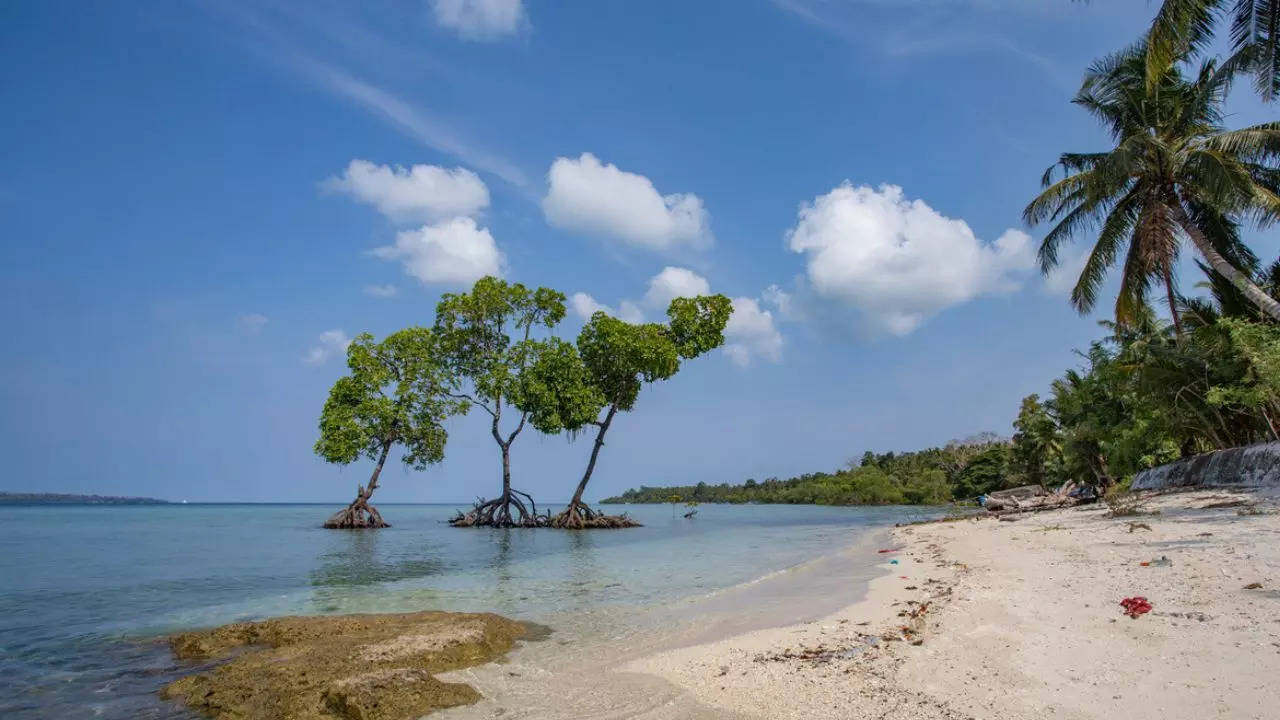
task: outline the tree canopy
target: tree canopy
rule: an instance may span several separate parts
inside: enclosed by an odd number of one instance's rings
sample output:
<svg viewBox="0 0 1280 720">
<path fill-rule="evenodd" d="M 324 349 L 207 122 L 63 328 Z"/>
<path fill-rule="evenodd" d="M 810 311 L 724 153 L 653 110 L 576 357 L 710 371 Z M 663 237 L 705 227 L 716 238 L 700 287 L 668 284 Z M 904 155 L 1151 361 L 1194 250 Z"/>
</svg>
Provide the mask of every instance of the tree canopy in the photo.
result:
<svg viewBox="0 0 1280 720">
<path fill-rule="evenodd" d="M 723 345 L 725 327 L 732 312 L 732 302 L 722 295 L 675 298 L 668 307 L 668 324 L 646 323 L 632 324 L 597 311 L 579 333 L 577 344 L 586 381 L 601 401 L 604 417 L 593 417 L 589 422 L 598 428 L 586 469 L 566 509 L 550 522 L 557 527 L 623 527 L 633 524 L 626 517 L 599 516 L 584 503 L 583 494 L 593 474 L 604 440 L 618 412 L 630 412 L 634 407 L 643 385 L 671 378 L 680 370 L 682 361 L 695 358 Z"/>
<path fill-rule="evenodd" d="M 1224 129 L 1222 103 L 1239 68 L 1210 59 L 1202 62 L 1193 79 L 1184 79 L 1180 65 L 1166 65 L 1153 84 L 1149 83 L 1146 46 L 1142 42 L 1093 64 L 1073 102 L 1090 112 L 1110 131 L 1116 147 L 1104 152 L 1066 153 L 1042 176 L 1043 192 L 1027 206 L 1023 214 L 1028 224 L 1055 223 L 1043 239 L 1038 253 L 1042 269 L 1046 274 L 1059 264 L 1059 248 L 1068 238 L 1096 230 L 1094 243 L 1070 298 L 1080 313 L 1092 311 L 1107 271 L 1118 262 L 1122 266 L 1120 287 L 1114 308 L 1117 323 L 1134 323 L 1142 312 L 1153 281 L 1165 286 L 1166 301 L 1177 330 L 1179 323 L 1178 293 L 1174 276 L 1183 238 L 1188 238 L 1215 273 L 1228 280 L 1272 319 L 1280 320 L 1280 305 L 1249 278 L 1256 260 L 1239 239 L 1239 223 L 1246 219 L 1265 226 L 1280 216 L 1280 174 L 1274 163 L 1280 156 L 1280 123 L 1271 122 L 1237 130 Z"/>
<path fill-rule="evenodd" d="M 368 485 L 358 488 L 356 501 L 329 521 L 335 527 L 379 527 L 386 526 L 377 510 L 367 502 L 377 486 L 379 474 L 393 445 L 404 447 L 402 462 L 418 470 L 443 460 L 447 434 L 442 423 L 452 415 L 466 412 L 469 404 L 452 396 L 457 384 L 443 363 L 435 335 L 427 328 L 413 327 L 393 333 L 379 343 L 367 332 L 357 337 L 346 350 L 349 374 L 336 380 L 323 407 L 319 424 L 320 436 L 315 445 L 315 452 L 327 461 L 345 465 L 364 457 L 377 463 Z"/>
</svg>

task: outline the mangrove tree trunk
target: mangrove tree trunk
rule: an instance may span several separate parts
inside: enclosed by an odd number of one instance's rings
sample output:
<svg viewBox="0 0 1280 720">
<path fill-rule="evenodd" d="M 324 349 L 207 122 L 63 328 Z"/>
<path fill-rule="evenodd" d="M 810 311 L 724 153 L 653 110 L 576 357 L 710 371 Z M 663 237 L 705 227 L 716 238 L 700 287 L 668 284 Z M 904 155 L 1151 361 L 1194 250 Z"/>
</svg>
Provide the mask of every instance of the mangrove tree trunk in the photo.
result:
<svg viewBox="0 0 1280 720">
<path fill-rule="evenodd" d="M 322 526 L 329 529 L 349 529 L 382 528 L 391 527 L 384 520 L 376 508 L 368 503 L 377 486 L 378 479 L 393 443 L 389 440 L 384 442 L 381 454 L 367 486 L 358 486 L 356 499 L 344 509 L 334 514 Z"/>
<path fill-rule="evenodd" d="M 550 520 L 551 527 L 566 529 L 610 528 L 636 527 L 640 525 L 625 515 L 613 516 L 604 515 L 594 511 L 583 502 L 582 498 L 594 470 L 606 434 L 617 411 L 617 405 L 611 405 L 605 419 L 598 424 L 598 430 L 584 475 L 578 485 L 571 501 L 564 511 Z"/>
</svg>

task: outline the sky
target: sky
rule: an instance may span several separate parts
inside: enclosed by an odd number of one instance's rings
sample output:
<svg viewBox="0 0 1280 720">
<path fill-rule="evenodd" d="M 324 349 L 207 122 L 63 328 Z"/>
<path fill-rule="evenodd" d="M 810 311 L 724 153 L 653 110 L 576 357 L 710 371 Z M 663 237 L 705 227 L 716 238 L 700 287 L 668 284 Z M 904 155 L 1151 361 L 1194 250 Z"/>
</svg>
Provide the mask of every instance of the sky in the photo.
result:
<svg viewBox="0 0 1280 720">
<path fill-rule="evenodd" d="M 1066 302 L 1081 244 L 1064 253 L 1066 272 L 1040 277 L 1033 254 L 1044 229 L 1024 227 L 1020 213 L 1059 152 L 1106 149 L 1107 135 L 1069 101 L 1088 62 L 1135 40 L 1155 10 L 1145 0 L 749 0 L 723 1 L 371 0 L 365 2 L 253 0 L 8 3 L 0 16 L 0 317 L 5 329 L 0 362 L 0 490 L 138 495 L 193 501 L 347 502 L 371 465 L 328 466 L 312 454 L 319 411 L 352 336 L 432 323 L 439 294 L 463 290 L 485 273 L 566 293 L 570 311 L 556 333 L 571 340 L 592 310 L 657 321 L 671 296 L 712 291 L 734 298 L 726 346 L 644 391 L 634 411 L 615 421 L 587 496 L 592 500 L 641 484 L 720 483 L 832 470 L 865 451 L 923 449 L 986 430 L 1008 435 L 1021 396 L 1044 391 L 1097 335 L 1108 304 L 1082 318 Z M 445 462 L 420 473 L 389 465 L 378 494 L 383 502 L 463 502 L 500 488 L 500 456 L 479 411 L 451 421 Z M 512 448 L 514 484 L 548 503 L 567 499 L 583 470 L 591 442 L 525 431 Z M 1252 123 L 1275 115 L 1244 91 L 1231 99 L 1229 123 Z M 1250 237 L 1264 259 L 1280 250 L 1275 230 Z M 1184 292 L 1201 278 L 1184 266 Z"/>
</svg>

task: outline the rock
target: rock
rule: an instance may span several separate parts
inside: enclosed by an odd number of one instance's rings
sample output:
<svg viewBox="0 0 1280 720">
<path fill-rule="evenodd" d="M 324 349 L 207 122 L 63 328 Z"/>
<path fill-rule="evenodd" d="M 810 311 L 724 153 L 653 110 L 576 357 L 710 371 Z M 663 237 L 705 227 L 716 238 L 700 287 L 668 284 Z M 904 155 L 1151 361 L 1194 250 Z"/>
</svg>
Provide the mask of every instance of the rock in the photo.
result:
<svg viewBox="0 0 1280 720">
<path fill-rule="evenodd" d="M 527 636 L 530 627 L 497 615 L 423 612 L 405 614 L 287 617 L 252 623 L 235 623 L 210 630 L 177 634 L 169 639 L 171 648 L 179 659 L 206 661 L 232 658 L 208 672 L 181 678 L 161 691 L 165 697 L 181 700 L 193 709 L 215 718 L 289 718 L 293 720 L 408 720 L 438 709 L 477 702 L 481 695 L 465 684 L 441 682 L 433 674 L 492 661 L 506 653 L 517 639 Z"/>
</svg>

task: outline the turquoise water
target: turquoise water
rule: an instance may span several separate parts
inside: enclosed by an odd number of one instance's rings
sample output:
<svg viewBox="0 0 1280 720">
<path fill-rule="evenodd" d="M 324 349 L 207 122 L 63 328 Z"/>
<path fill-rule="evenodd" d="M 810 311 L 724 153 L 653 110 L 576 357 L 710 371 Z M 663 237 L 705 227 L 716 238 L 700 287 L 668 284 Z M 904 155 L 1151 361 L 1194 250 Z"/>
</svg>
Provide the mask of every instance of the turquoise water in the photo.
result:
<svg viewBox="0 0 1280 720">
<path fill-rule="evenodd" d="M 702 506 L 694 519 L 685 519 L 668 506 L 627 506 L 645 527 L 610 531 L 452 529 L 445 522 L 456 506 L 387 504 L 380 508 L 393 527 L 382 531 L 325 531 L 318 526 L 334 507 L 313 505 L 176 505 L 168 506 L 0 507 L 0 642 L 0 718 L 187 718 L 189 714 L 156 698 L 155 690 L 189 667 L 176 666 L 157 636 L 166 632 L 276 615 L 436 609 L 492 612 L 552 624 L 572 614 L 608 610 L 615 618 L 630 609 L 666 606 L 739 586 L 751 589 L 758 578 L 846 549 L 861 533 L 920 515 L 906 508 L 833 508 L 806 506 Z"/>
</svg>

